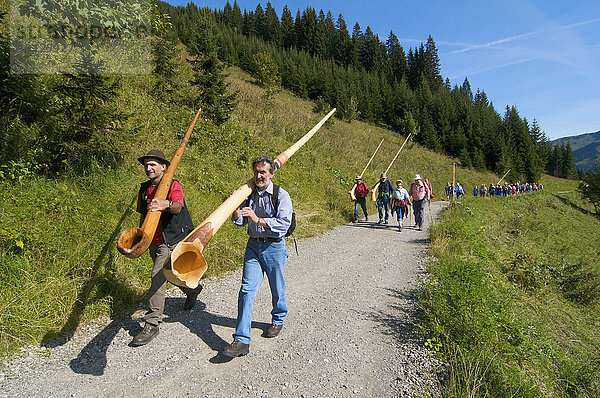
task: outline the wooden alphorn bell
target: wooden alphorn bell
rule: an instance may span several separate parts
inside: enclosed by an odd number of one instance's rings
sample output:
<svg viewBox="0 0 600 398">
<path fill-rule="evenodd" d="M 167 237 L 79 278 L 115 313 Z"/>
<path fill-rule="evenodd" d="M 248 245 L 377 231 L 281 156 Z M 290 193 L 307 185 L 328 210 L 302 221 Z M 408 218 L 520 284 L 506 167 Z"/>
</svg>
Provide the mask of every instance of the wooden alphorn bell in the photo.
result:
<svg viewBox="0 0 600 398">
<path fill-rule="evenodd" d="M 163 266 L 163 272 L 168 280 L 175 285 L 196 288 L 208 265 L 203 254 L 203 250 L 218 230 L 237 208 L 245 201 L 255 188 L 254 180 L 252 178 L 231 194 L 225 201 L 185 238 L 176 245 L 170 257 Z M 335 107 L 316 125 L 296 143 L 276 157 L 275 161 L 277 170 L 301 147 L 311 138 L 336 110 Z"/>
<path fill-rule="evenodd" d="M 412 131 L 407 137 L 399 150 L 383 174 L 387 174 L 387 173 L 393 164 L 403 148 L 412 134 Z M 376 201 L 376 195 L 378 187 L 380 183 L 381 182 L 377 182 L 372 191 L 371 197 L 371 201 Z"/>
<path fill-rule="evenodd" d="M 363 176 L 374 157 L 377 152 L 382 144 L 384 140 L 383 138 L 380 143 L 368 162 L 367 164 L 360 175 L 362 178 Z M 355 183 L 351 190 L 349 192 L 351 200 L 354 201 L 356 200 L 355 191 L 357 184 Z"/>
<path fill-rule="evenodd" d="M 117 247 L 120 253 L 129 258 L 136 258 L 142 255 L 149 247 L 155 234 L 161 215 L 161 211 L 148 211 L 141 226 L 137 228 L 129 228 L 122 232 L 117 241 Z M 195 116 L 186 133 L 182 142 L 176 151 L 157 188 L 154 198 L 159 199 L 166 199 L 169 191 L 174 174 L 183 153 L 186 145 L 193 129 L 201 112 L 200 108 Z"/>
</svg>

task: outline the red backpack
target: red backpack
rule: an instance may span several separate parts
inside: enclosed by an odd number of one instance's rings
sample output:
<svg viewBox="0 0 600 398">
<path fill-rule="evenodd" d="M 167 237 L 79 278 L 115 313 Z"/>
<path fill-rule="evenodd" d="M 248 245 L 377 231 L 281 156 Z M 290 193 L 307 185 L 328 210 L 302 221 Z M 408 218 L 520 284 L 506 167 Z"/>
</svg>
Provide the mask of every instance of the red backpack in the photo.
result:
<svg viewBox="0 0 600 398">
<path fill-rule="evenodd" d="M 358 184 L 357 183 L 356 191 L 355 189 L 357 199 L 358 198 L 365 198 L 367 195 L 369 191 L 369 189 L 366 183 L 362 182 Z"/>
</svg>

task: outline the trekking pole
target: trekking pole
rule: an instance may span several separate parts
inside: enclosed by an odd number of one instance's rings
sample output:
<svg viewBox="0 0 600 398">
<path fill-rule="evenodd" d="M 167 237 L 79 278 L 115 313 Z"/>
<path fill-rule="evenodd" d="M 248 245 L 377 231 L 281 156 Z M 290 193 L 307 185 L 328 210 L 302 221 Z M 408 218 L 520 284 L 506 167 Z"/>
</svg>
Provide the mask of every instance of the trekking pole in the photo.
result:
<svg viewBox="0 0 600 398">
<path fill-rule="evenodd" d="M 430 223 L 431 224 L 433 224 L 432 215 L 430 203 L 430 200 L 428 200 L 429 215 Z"/>
</svg>

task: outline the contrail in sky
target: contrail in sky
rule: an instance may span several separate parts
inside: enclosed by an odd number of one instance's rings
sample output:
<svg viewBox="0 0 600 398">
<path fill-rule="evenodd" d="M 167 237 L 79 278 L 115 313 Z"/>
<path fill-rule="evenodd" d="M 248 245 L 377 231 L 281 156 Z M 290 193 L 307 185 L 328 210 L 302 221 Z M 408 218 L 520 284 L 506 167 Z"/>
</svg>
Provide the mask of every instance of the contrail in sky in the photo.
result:
<svg viewBox="0 0 600 398">
<path fill-rule="evenodd" d="M 477 45 L 473 45 L 469 47 L 463 49 L 451 51 L 447 54 L 456 54 L 489 47 L 499 44 L 517 40 L 533 36 L 544 33 L 561 30 L 568 29 L 593 23 L 600 22 L 600 18 L 590 20 L 576 23 L 570 25 L 560 26 L 556 28 L 540 30 L 519 35 L 509 37 L 482 44 Z"/>
</svg>

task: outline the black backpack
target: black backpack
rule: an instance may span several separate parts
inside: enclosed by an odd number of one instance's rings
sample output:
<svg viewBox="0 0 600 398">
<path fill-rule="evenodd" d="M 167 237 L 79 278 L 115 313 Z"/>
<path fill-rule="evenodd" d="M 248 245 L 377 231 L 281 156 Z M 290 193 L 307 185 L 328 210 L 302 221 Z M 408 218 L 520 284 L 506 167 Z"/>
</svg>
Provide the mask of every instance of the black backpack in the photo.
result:
<svg viewBox="0 0 600 398">
<path fill-rule="evenodd" d="M 276 214 L 277 214 L 278 208 L 278 198 L 280 186 L 276 184 L 273 184 L 273 194 L 271 198 L 272 204 L 274 208 Z M 296 227 L 296 218 L 295 211 L 292 211 L 292 216 L 291 223 L 285 235 L 285 237 L 291 236 Z"/>
</svg>

